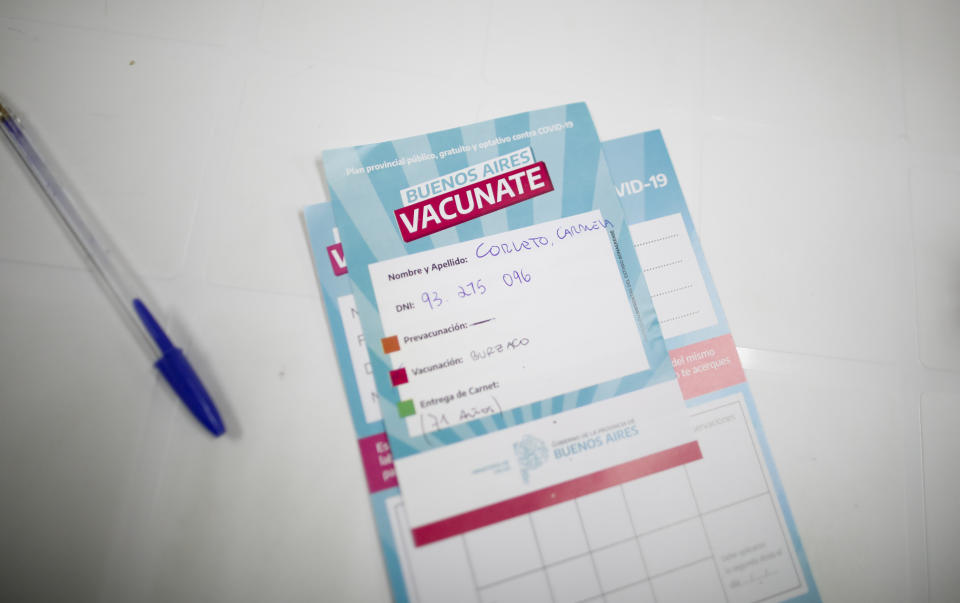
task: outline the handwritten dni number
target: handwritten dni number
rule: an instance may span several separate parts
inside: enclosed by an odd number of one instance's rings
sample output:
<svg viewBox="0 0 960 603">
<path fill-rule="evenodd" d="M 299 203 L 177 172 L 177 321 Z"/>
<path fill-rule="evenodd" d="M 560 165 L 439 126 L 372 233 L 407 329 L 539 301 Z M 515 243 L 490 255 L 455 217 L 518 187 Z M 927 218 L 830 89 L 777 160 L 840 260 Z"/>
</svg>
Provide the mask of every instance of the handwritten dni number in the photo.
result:
<svg viewBox="0 0 960 603">
<path fill-rule="evenodd" d="M 503 273 L 502 278 L 503 282 L 509 287 L 511 287 L 515 284 L 529 283 L 531 280 L 531 276 L 522 269 L 518 269 L 508 273 Z"/>
<path fill-rule="evenodd" d="M 435 309 L 442 305 L 443 299 L 439 295 L 437 291 L 424 291 L 421 295 L 421 301 L 427 304 L 430 309 Z"/>
<path fill-rule="evenodd" d="M 487 291 L 487 287 L 482 283 L 482 279 L 478 279 L 475 281 L 471 281 L 463 285 L 458 285 L 458 291 L 457 295 L 461 298 L 468 297 L 474 295 L 482 295 Z"/>
</svg>

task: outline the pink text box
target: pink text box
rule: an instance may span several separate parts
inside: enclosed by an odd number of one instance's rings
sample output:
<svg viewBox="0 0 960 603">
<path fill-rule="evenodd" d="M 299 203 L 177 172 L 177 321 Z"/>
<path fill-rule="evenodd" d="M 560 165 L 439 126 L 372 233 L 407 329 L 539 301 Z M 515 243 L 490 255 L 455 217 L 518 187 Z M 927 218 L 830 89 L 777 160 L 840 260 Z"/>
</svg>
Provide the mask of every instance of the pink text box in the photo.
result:
<svg viewBox="0 0 960 603">
<path fill-rule="evenodd" d="M 741 383 L 746 380 L 732 336 L 725 335 L 670 351 L 670 355 L 684 399 L 686 400 Z"/>
</svg>

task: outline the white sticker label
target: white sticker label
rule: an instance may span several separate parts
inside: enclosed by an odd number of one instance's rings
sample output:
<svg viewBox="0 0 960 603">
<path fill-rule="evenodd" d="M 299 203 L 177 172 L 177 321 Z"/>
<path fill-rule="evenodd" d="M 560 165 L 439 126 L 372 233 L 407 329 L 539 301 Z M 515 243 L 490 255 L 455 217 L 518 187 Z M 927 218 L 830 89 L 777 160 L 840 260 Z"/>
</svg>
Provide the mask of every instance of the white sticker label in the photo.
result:
<svg viewBox="0 0 960 603">
<path fill-rule="evenodd" d="M 351 362 L 360 396 L 362 409 L 366 423 L 372 423 L 380 420 L 382 416 L 380 410 L 379 397 L 373 377 L 371 365 L 353 295 L 338 297 L 337 302 L 343 325 Z"/>
<path fill-rule="evenodd" d="M 598 210 L 370 265 L 370 273 L 386 338 L 382 343 L 393 369 L 390 376 L 404 404 L 411 435 L 433 431 L 647 370 L 649 365 L 613 250 L 605 221 Z"/>
<path fill-rule="evenodd" d="M 677 213 L 660 218 L 635 224 L 629 228 L 660 323 L 664 338 L 670 338 L 717 324 L 717 319 L 702 273 L 681 215 Z"/>
</svg>

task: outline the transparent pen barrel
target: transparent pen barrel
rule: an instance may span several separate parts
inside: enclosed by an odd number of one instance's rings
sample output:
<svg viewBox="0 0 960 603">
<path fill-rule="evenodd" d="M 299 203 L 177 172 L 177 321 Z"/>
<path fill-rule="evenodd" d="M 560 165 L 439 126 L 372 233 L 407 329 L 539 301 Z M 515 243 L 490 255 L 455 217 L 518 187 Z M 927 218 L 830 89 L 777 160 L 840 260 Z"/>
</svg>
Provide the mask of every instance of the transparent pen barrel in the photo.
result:
<svg viewBox="0 0 960 603">
<path fill-rule="evenodd" d="M 0 123 L 5 134 L 16 151 L 42 188 L 54 209 L 75 238 L 117 303 L 123 310 L 128 319 L 156 357 L 160 356 L 158 348 L 142 324 L 133 307 L 133 300 L 137 298 L 128 270 L 124 267 L 122 259 L 112 251 L 108 238 L 96 234 L 80 206 L 58 182 L 37 150 L 30 142 L 12 117 L 6 117 Z"/>
</svg>

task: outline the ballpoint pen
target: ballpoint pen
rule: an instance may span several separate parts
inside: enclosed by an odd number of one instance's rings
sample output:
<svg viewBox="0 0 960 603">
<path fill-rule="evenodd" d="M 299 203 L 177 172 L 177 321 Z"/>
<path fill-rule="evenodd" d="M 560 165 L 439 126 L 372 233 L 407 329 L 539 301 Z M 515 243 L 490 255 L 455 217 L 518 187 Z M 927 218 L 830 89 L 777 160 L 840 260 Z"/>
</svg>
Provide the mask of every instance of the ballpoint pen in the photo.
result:
<svg viewBox="0 0 960 603">
<path fill-rule="evenodd" d="M 98 237 L 83 213 L 82 208 L 60 184 L 23 130 L 20 120 L 8 111 L 0 100 L 0 128 L 39 185 L 54 208 L 86 254 L 108 292 L 116 298 L 117 304 L 128 314 L 135 331 L 144 339 L 155 359 L 154 365 L 194 416 L 216 437 L 226 432 L 222 420 L 212 399 L 180 348 L 175 347 L 159 323 L 151 313 L 134 285 L 134 279 L 125 269 L 115 247 Z"/>
</svg>

